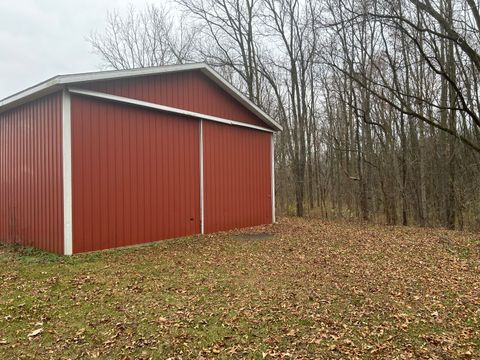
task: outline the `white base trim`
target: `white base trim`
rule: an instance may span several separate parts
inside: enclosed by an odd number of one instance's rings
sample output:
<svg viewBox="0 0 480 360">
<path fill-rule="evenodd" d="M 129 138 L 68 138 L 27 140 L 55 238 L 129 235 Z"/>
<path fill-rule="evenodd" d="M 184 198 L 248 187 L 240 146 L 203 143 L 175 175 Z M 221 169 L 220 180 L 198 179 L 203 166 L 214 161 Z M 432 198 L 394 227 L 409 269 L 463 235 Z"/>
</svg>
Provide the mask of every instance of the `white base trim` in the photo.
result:
<svg viewBox="0 0 480 360">
<path fill-rule="evenodd" d="M 62 143 L 63 179 L 63 197 L 64 227 L 64 255 L 73 255 L 73 236 L 72 213 L 72 170 L 71 147 L 71 99 L 68 90 L 63 90 L 62 113 Z"/>
<path fill-rule="evenodd" d="M 262 131 L 273 133 L 275 131 L 270 129 L 259 126 L 218 117 L 177 108 L 153 103 L 135 99 L 94 91 L 81 89 L 68 88 L 70 92 L 76 94 L 117 102 L 124 103 L 136 106 L 157 110 L 173 113 L 205 120 L 217 122 L 232 125 L 250 128 Z"/>
</svg>

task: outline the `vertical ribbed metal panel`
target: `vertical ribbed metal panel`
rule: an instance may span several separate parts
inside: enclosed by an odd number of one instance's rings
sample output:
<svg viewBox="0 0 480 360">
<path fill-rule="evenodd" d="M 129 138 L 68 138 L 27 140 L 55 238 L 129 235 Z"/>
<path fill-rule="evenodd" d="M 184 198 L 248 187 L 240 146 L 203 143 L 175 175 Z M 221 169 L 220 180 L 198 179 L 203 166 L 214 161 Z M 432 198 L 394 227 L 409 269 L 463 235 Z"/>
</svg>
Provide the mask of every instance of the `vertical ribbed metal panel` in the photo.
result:
<svg viewBox="0 0 480 360">
<path fill-rule="evenodd" d="M 73 252 L 77 253 L 137 244 L 200 233 L 199 152 L 199 121 L 192 119 L 121 104 L 105 102 L 72 95 L 72 145 L 73 209 Z"/>
<path fill-rule="evenodd" d="M 204 176 L 204 220 L 206 233 L 272 223 L 271 149 L 271 134 L 246 128 L 225 125 L 212 122 L 203 121 L 203 154 Z"/>
<path fill-rule="evenodd" d="M 205 75 L 199 70 L 192 71 L 116 80 L 102 81 L 84 85 L 84 88 L 107 93 L 174 107 L 196 112 L 260 126 L 269 127 L 257 117 Z"/>
<path fill-rule="evenodd" d="M 62 152 L 61 133 L 62 99 L 61 94 L 53 94 L 0 114 L 0 241 L 30 246 L 61 254 L 63 253 L 63 196 L 62 173 Z"/>
</svg>

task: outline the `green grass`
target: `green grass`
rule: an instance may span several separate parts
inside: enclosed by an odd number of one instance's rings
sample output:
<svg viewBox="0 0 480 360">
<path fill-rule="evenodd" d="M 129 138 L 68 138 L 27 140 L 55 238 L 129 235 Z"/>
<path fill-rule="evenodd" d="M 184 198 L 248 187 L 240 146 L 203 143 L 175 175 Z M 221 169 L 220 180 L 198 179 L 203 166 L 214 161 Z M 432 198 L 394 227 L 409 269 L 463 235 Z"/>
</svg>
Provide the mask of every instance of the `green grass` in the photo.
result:
<svg viewBox="0 0 480 360">
<path fill-rule="evenodd" d="M 229 233 L 164 241 L 148 246 L 67 257 L 57 256 L 32 249 L 4 246 L 0 248 L 0 358 L 199 358 L 353 358 L 403 357 L 422 358 L 440 358 L 479 357 L 480 345 L 480 242 L 477 234 L 428 229 L 355 224 L 326 223 L 313 219 L 306 220 L 283 218 L 279 224 Z M 42 328 L 42 334 L 29 338 L 28 334 Z"/>
</svg>

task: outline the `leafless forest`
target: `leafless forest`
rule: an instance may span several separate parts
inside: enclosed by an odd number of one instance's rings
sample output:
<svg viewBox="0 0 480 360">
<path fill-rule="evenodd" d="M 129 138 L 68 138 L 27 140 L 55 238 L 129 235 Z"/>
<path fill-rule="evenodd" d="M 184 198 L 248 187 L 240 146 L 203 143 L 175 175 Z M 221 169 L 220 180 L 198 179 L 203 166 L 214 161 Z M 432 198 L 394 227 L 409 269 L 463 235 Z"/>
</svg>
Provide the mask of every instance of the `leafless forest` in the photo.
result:
<svg viewBox="0 0 480 360">
<path fill-rule="evenodd" d="M 106 67 L 118 69 L 203 61 L 211 65 L 282 124 L 284 131 L 276 135 L 275 148 L 277 207 L 280 213 L 373 221 L 391 224 L 409 224 L 480 230 L 480 96 L 477 84 L 480 73 L 480 13 L 478 0 L 311 0 L 178 0 L 167 6 L 132 7 L 127 14 L 109 13 L 104 30 L 90 34 L 89 41 L 102 58 Z"/>
</svg>

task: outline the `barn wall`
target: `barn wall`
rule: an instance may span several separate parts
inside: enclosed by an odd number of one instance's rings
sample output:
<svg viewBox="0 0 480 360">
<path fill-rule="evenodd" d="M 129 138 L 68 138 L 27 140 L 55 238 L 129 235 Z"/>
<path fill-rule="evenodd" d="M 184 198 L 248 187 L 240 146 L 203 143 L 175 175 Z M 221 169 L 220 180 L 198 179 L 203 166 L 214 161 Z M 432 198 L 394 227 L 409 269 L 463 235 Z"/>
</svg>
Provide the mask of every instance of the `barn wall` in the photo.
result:
<svg viewBox="0 0 480 360">
<path fill-rule="evenodd" d="M 207 121 L 203 121 L 203 153 L 204 175 L 204 217 L 206 233 L 265 224 L 272 222 L 271 150 L 271 133 L 264 132 L 245 128 L 225 125 Z"/>
<path fill-rule="evenodd" d="M 59 254 L 63 254 L 63 204 L 61 120 L 62 112 L 62 96 L 60 92 L 37 100 L 0 114 L 0 241 L 31 246 Z"/>
<path fill-rule="evenodd" d="M 73 252 L 76 253 L 137 244 L 200 233 L 199 142 L 199 121 L 192 119 L 116 103 L 111 103 L 78 96 L 72 96 L 72 134 Z"/>
<path fill-rule="evenodd" d="M 136 99 L 183 109 L 255 125 L 270 128 L 267 125 L 235 99 L 227 93 L 199 70 L 124 79 L 101 81 L 83 85 L 83 88 Z"/>
</svg>

